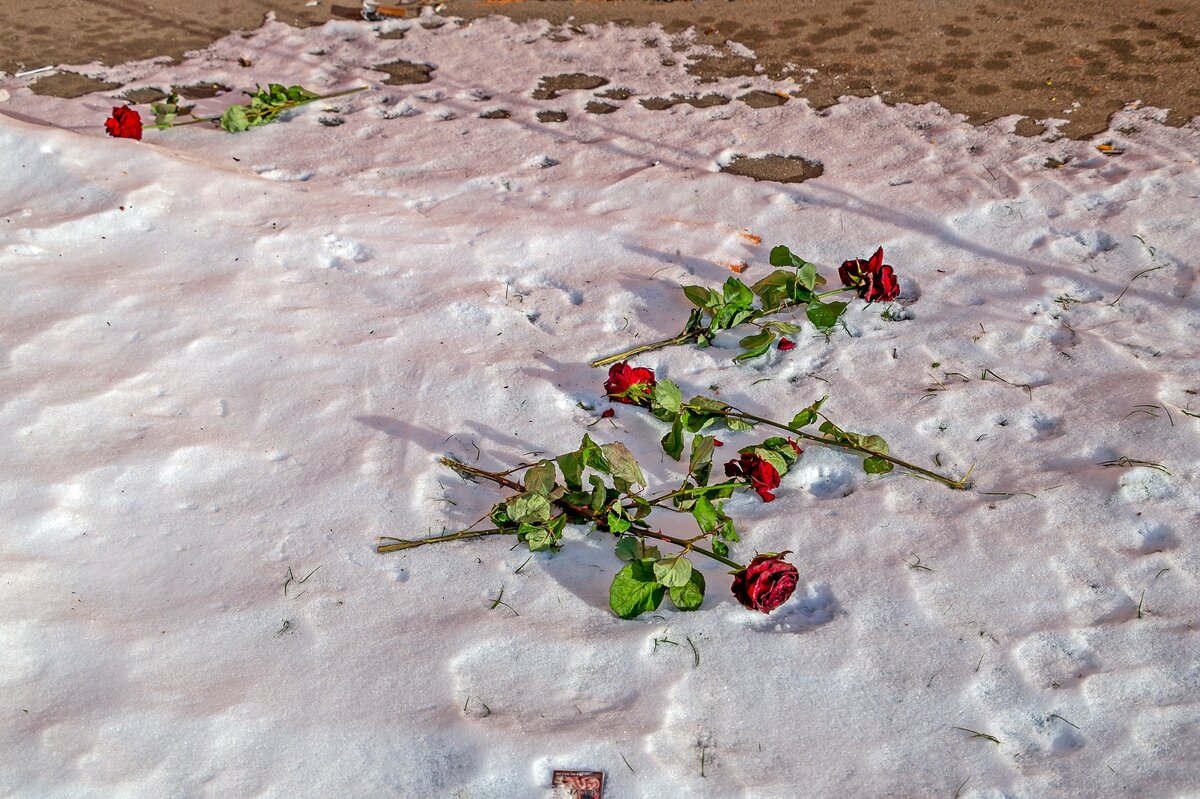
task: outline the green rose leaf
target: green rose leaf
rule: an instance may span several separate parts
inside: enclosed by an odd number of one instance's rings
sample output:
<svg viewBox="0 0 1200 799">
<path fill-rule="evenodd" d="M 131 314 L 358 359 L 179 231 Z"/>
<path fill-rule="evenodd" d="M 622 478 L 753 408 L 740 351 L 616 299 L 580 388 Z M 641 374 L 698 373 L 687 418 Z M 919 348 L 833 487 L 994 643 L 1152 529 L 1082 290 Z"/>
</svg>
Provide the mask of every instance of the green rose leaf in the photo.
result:
<svg viewBox="0 0 1200 799">
<path fill-rule="evenodd" d="M 767 352 L 775 336 L 774 332 L 769 329 L 765 329 L 759 333 L 741 339 L 739 345 L 746 351 L 734 357 L 733 361 L 738 362 L 758 357 Z"/>
<path fill-rule="evenodd" d="M 311 92 L 298 85 L 293 85 L 286 90 L 286 95 L 289 100 L 296 102 L 303 102 L 315 99 L 320 95 Z"/>
<path fill-rule="evenodd" d="M 704 496 L 700 496 L 696 501 L 692 509 L 692 514 L 702 532 L 707 533 L 711 532 L 717 527 L 719 519 L 718 512 L 716 508 L 708 498 Z"/>
<path fill-rule="evenodd" d="M 754 424 L 750 422 L 730 417 L 726 417 L 725 420 L 726 426 L 732 431 L 738 432 L 751 430 L 754 426 Z"/>
<path fill-rule="evenodd" d="M 826 282 L 816 273 L 816 269 L 814 265 L 810 263 L 806 263 L 797 271 L 797 281 L 811 292 L 817 284 Z"/>
<path fill-rule="evenodd" d="M 633 519 L 640 520 L 649 515 L 653 511 L 653 506 L 648 502 L 642 498 L 636 495 L 632 495 L 627 498 L 632 501 L 634 507 L 627 510 L 627 514 L 631 516 Z"/>
<path fill-rule="evenodd" d="M 749 287 L 740 280 L 734 277 L 729 277 L 723 287 L 723 294 L 726 305 L 736 309 L 747 309 L 753 304 L 754 296 Z"/>
<path fill-rule="evenodd" d="M 550 521 L 551 504 L 546 496 L 538 494 L 523 494 L 507 502 L 507 514 L 514 521 L 521 523 L 538 524 Z"/>
<path fill-rule="evenodd" d="M 778 266 L 799 267 L 806 263 L 804 260 L 794 255 L 787 246 L 780 245 L 775 247 L 770 251 L 769 258 L 769 263 L 774 266 Z"/>
<path fill-rule="evenodd" d="M 789 440 L 783 437 L 773 436 L 763 441 L 760 446 L 771 450 L 783 458 L 789 465 L 795 462 L 798 456 L 795 450 Z"/>
<path fill-rule="evenodd" d="M 706 308 L 713 304 L 711 300 L 710 290 L 704 286 L 694 285 L 683 286 L 683 291 L 687 299 L 695 305 L 701 308 Z"/>
<path fill-rule="evenodd" d="M 756 447 L 751 451 L 760 457 L 774 467 L 781 476 L 785 474 L 788 470 L 788 463 L 782 455 L 777 450 L 765 447 Z"/>
<path fill-rule="evenodd" d="M 556 459 L 565 481 L 568 488 L 574 491 L 578 491 L 582 489 L 582 477 L 583 465 L 578 453 L 573 452 L 560 455 Z"/>
<path fill-rule="evenodd" d="M 698 435 L 693 438 L 689 463 L 689 469 L 696 478 L 699 484 L 703 485 L 707 483 L 709 474 L 711 470 L 711 463 L 715 445 L 715 437 Z"/>
<path fill-rule="evenodd" d="M 683 449 L 683 425 L 680 419 L 676 418 L 672 425 L 671 431 L 662 438 L 661 443 L 664 450 L 673 460 L 680 460 Z"/>
<path fill-rule="evenodd" d="M 873 456 L 866 458 L 863 462 L 863 467 L 865 472 L 869 474 L 883 474 L 891 472 L 895 466 L 892 463 L 879 456 Z"/>
<path fill-rule="evenodd" d="M 743 338 L 739 342 L 739 346 L 745 349 L 749 349 L 756 348 L 769 343 L 773 340 L 774 335 L 769 329 Z"/>
<path fill-rule="evenodd" d="M 232 105 L 223 113 L 220 119 L 220 126 L 226 131 L 232 133 L 239 133 L 248 130 L 251 126 L 250 120 L 247 116 L 247 110 L 245 106 L 237 105 Z"/>
<path fill-rule="evenodd" d="M 792 272 L 785 270 L 776 270 L 769 275 L 753 285 L 752 291 L 760 297 L 763 309 L 775 309 L 780 307 L 795 293 L 796 277 Z"/>
<path fill-rule="evenodd" d="M 862 449 L 881 454 L 889 454 L 889 448 L 885 439 L 877 435 L 864 435 L 843 430 L 831 421 L 826 420 L 817 429 L 839 442 L 852 445 Z"/>
<path fill-rule="evenodd" d="M 607 474 L 611 473 L 611 468 L 607 460 L 601 447 L 591 440 L 589 436 L 585 433 L 580 448 L 578 451 L 580 459 L 585 467 L 590 467 L 601 473 Z"/>
<path fill-rule="evenodd" d="M 718 532 L 719 537 L 727 541 L 738 542 L 740 538 L 736 530 L 733 520 L 729 518 L 726 518 Z"/>
<path fill-rule="evenodd" d="M 701 412 L 687 411 L 685 410 L 679 418 L 685 430 L 689 432 L 695 433 L 711 425 L 717 417 Z"/>
<path fill-rule="evenodd" d="M 703 574 L 697 570 L 693 570 L 687 583 L 681 586 L 670 588 L 670 596 L 672 601 L 680 611 L 693 611 L 699 609 L 704 599 L 705 585 Z"/>
<path fill-rule="evenodd" d="M 553 463 L 548 460 L 541 460 L 538 464 L 528 469 L 525 474 L 523 482 L 527 492 L 537 494 L 547 495 L 555 488 L 556 476 L 556 471 Z"/>
<path fill-rule="evenodd" d="M 644 612 L 654 611 L 659 607 L 666 590 L 655 578 L 652 559 L 639 559 L 626 564 L 614 577 L 610 587 L 609 605 L 616 615 L 624 619 L 632 619 Z"/>
<path fill-rule="evenodd" d="M 682 407 L 682 394 L 678 386 L 669 380 L 660 380 L 653 388 L 651 396 L 652 405 L 656 408 L 660 408 L 672 414 L 678 414 Z"/>
<path fill-rule="evenodd" d="M 728 404 L 712 398 L 704 396 L 695 396 L 687 403 L 690 409 L 706 412 L 721 412 L 728 408 Z"/>
<path fill-rule="evenodd" d="M 856 443 L 863 448 L 882 454 L 889 454 L 889 448 L 885 439 L 878 435 L 869 435 L 865 436 L 854 434 L 846 434 L 856 440 Z"/>
<path fill-rule="evenodd" d="M 751 288 L 753 293 L 762 296 L 763 292 L 769 289 L 781 289 L 786 290 L 790 282 L 794 280 L 795 276 L 792 272 L 785 270 L 774 270 L 770 274 L 756 282 Z"/>
<path fill-rule="evenodd" d="M 642 487 L 647 485 L 646 479 L 635 458 L 625 445 L 619 442 L 613 442 L 601 446 L 602 451 L 610 467 L 612 476 L 617 480 L 621 480 L 631 485 L 635 484 Z"/>
<path fill-rule="evenodd" d="M 796 414 L 788 427 L 798 430 L 811 424 L 818 418 L 818 412 L 820 408 L 828 398 L 827 394 L 803 410 Z"/>
<path fill-rule="evenodd" d="M 615 547 L 615 553 L 620 560 L 625 561 L 630 561 L 644 556 L 641 552 L 641 544 L 640 540 L 634 537 L 623 537 L 617 543 Z"/>
<path fill-rule="evenodd" d="M 655 577 L 659 583 L 669 588 L 678 587 L 685 585 L 693 572 L 693 568 L 691 562 L 681 554 L 671 558 L 660 560 L 654 563 L 653 570 Z"/>
<path fill-rule="evenodd" d="M 806 317 L 819 329 L 825 331 L 832 329 L 848 305 L 847 302 L 836 301 L 825 303 L 814 301 L 808 304 L 806 308 Z"/>
<path fill-rule="evenodd" d="M 526 525 L 522 525 L 522 529 L 528 527 L 524 534 L 525 540 L 528 545 L 530 550 L 536 552 L 551 549 L 555 542 L 555 537 L 551 531 L 543 527 L 535 527 Z"/>
<path fill-rule="evenodd" d="M 623 516 L 619 516 L 611 511 L 607 514 L 606 523 L 610 532 L 617 534 L 621 534 L 629 530 L 631 526 L 631 521 Z"/>
<path fill-rule="evenodd" d="M 597 513 L 601 511 L 607 502 L 607 488 L 601 476 L 593 474 L 589 476 L 589 482 L 593 486 L 593 490 L 589 499 L 589 506 L 592 511 Z"/>
<path fill-rule="evenodd" d="M 662 557 L 656 546 L 646 546 L 642 539 L 632 536 L 626 536 L 619 540 L 615 549 L 617 556 L 624 561 L 648 559 L 657 560 Z"/>
</svg>

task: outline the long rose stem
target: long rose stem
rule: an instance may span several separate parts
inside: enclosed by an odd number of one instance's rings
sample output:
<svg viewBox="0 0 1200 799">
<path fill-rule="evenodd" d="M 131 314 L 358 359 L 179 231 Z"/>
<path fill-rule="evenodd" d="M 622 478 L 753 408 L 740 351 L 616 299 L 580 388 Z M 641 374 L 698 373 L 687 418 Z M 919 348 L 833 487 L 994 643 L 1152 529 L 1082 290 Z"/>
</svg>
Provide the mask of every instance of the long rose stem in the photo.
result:
<svg viewBox="0 0 1200 799">
<path fill-rule="evenodd" d="M 657 531 L 637 529 L 635 534 L 674 544 L 682 548 L 686 551 L 693 551 L 729 566 L 734 569 L 739 571 L 746 568 L 745 564 L 741 564 L 698 546 L 691 542 Z"/>
<path fill-rule="evenodd" d="M 711 491 L 721 490 L 725 488 L 736 488 L 746 486 L 744 482 L 733 481 L 705 486 L 697 486 L 685 489 L 679 489 L 645 500 L 651 505 L 658 505 L 662 502 L 678 496 L 684 496 L 692 494 L 702 494 Z"/>
<path fill-rule="evenodd" d="M 847 286 L 820 293 L 815 295 L 818 300 L 828 296 L 849 291 L 855 291 L 857 287 Z"/>
<path fill-rule="evenodd" d="M 627 359 L 641 353 L 673 346 L 685 344 L 696 339 L 704 330 L 699 330 L 683 333 L 676 337 L 637 346 L 613 355 L 591 361 L 591 367 L 602 367 Z M 792 305 L 785 302 L 776 306 L 754 309 L 755 313 L 751 317 L 744 320 L 742 324 L 755 323 L 758 319 L 778 313 Z M 843 287 L 815 295 L 818 300 L 822 298 L 847 291 L 854 291 L 855 287 Z"/>
<path fill-rule="evenodd" d="M 425 538 L 408 540 L 388 537 L 380 537 L 380 541 L 393 542 L 377 544 L 377 552 L 383 553 L 414 548 L 428 544 L 449 542 L 463 540 L 470 540 L 487 536 L 515 534 L 515 530 L 492 528 L 483 530 L 464 530 L 453 533 Z"/>
<path fill-rule="evenodd" d="M 675 337 L 642 345 L 608 356 L 590 362 L 592 367 L 601 367 L 624 360 L 640 353 L 683 344 L 696 338 L 697 332 L 688 332 Z"/>
<path fill-rule="evenodd" d="M 745 566 L 706 549 L 697 546 L 692 542 L 669 535 L 660 531 L 637 528 L 633 528 L 630 533 L 638 536 L 651 538 L 676 545 L 684 549 L 696 552 L 738 570 L 745 568 Z M 441 458 L 440 463 L 464 475 L 486 479 L 516 491 L 524 491 L 524 487 L 500 474 L 476 468 L 448 458 Z M 590 508 L 578 506 L 555 499 L 556 504 L 596 523 L 602 521 Z M 453 538 L 448 540 L 458 540 Z"/>
<path fill-rule="evenodd" d="M 326 95 L 322 95 L 298 102 L 289 102 L 281 107 L 280 110 L 286 110 L 320 100 L 331 99 L 367 90 L 370 86 L 363 86 Z M 214 117 L 198 117 L 185 122 L 148 125 L 143 125 L 143 130 L 152 129 L 164 129 L 189 125 L 205 122 L 220 122 L 221 116 Z"/>
<path fill-rule="evenodd" d="M 824 445 L 857 452 L 873 457 L 877 457 L 896 465 L 941 483 L 953 489 L 964 490 L 966 486 L 966 477 L 956 480 L 892 456 L 863 447 L 838 441 L 834 439 L 805 432 L 772 420 L 731 408 L 721 414 L 725 416 L 762 424 L 792 433 L 798 437 Z"/>
</svg>

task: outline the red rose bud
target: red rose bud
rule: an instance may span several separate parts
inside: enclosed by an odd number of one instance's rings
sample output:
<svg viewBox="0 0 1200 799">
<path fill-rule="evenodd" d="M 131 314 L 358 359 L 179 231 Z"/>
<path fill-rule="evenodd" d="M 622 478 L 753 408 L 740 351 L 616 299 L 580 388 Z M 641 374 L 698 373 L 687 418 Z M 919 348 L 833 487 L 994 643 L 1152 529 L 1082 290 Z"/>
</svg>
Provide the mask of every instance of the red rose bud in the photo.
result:
<svg viewBox="0 0 1200 799">
<path fill-rule="evenodd" d="M 798 585 L 798 571 L 795 566 L 782 559 L 788 552 L 776 554 L 772 553 L 760 555 L 754 558 L 748 566 L 735 574 L 731 587 L 734 595 L 742 605 L 752 610 L 768 613 L 781 605 L 791 597 Z"/>
<path fill-rule="evenodd" d="M 743 453 L 738 460 L 733 460 L 725 464 L 725 473 L 727 477 L 738 477 L 746 479 L 764 502 L 771 502 L 776 496 L 770 491 L 779 486 L 781 481 L 780 475 L 776 468 L 760 456 L 750 453 Z"/>
<path fill-rule="evenodd" d="M 786 338 L 781 338 L 777 348 L 781 351 L 788 351 L 794 349 L 797 343 Z"/>
<path fill-rule="evenodd" d="M 794 439 L 788 438 L 787 442 L 791 447 L 794 451 L 797 456 L 799 456 L 802 454 L 802 450 Z"/>
<path fill-rule="evenodd" d="M 839 276 L 845 286 L 855 288 L 860 297 L 870 302 L 894 300 L 899 294 L 899 284 L 892 267 L 883 263 L 883 251 L 881 246 L 868 260 L 854 259 L 845 261 L 839 269 Z"/>
<path fill-rule="evenodd" d="M 856 287 L 860 285 L 867 267 L 868 262 L 863 259 L 852 259 L 844 262 L 839 268 L 838 272 L 843 285 L 849 287 Z"/>
<path fill-rule="evenodd" d="M 600 414 L 601 418 L 611 418 L 615 416 L 615 410 L 611 408 L 607 408 Z"/>
<path fill-rule="evenodd" d="M 722 447 L 724 446 L 724 442 L 718 439 L 713 438 L 713 443 L 715 447 Z"/>
<path fill-rule="evenodd" d="M 105 121 L 105 129 L 110 136 L 121 138 L 130 138 L 140 140 L 142 136 L 142 124 L 140 114 L 135 110 L 127 106 L 113 107 L 111 117 Z"/>
<path fill-rule="evenodd" d="M 609 400 L 645 407 L 649 407 L 651 391 L 656 384 L 655 374 L 648 368 L 629 366 L 627 362 L 619 362 L 610 368 L 609 376 L 604 385 Z"/>
</svg>

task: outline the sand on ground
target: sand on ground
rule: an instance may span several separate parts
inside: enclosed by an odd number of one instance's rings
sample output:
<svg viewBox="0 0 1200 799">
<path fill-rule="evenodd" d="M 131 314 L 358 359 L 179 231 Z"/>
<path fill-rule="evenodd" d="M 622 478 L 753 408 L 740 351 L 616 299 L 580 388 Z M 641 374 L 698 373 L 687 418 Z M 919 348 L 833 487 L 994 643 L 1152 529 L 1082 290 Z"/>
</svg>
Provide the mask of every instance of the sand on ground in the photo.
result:
<svg viewBox="0 0 1200 799">
<path fill-rule="evenodd" d="M 673 32 L 694 27 L 705 42 L 723 46 L 730 40 L 753 50 L 754 58 L 735 45 L 724 57 L 702 58 L 688 65 L 693 74 L 714 76 L 751 75 L 759 68 L 774 76 L 793 75 L 812 104 L 825 107 L 844 95 L 880 95 L 890 102 L 937 102 L 976 123 L 1014 113 L 1030 117 L 1020 132 L 1034 135 L 1042 129 L 1033 120 L 1069 119 L 1059 130 L 1072 137 L 1085 137 L 1105 129 L 1112 114 L 1132 102 L 1169 109 L 1168 124 L 1184 124 L 1200 112 L 1200 4 L 1194 0 L 1061 0 L 1051 3 L 1018 0 L 965 3 L 952 0 L 768 0 L 662 2 L 653 0 L 447 0 L 440 13 L 473 18 L 494 14 L 577 25 L 614 21 L 642 25 L 656 22 Z M 303 0 L 75 0 L 32 7 L 17 0 L 0 0 L 7 41 L 0 48 L 0 70 L 12 72 L 53 64 L 116 63 L 164 55 L 176 58 L 236 30 L 257 28 L 268 11 L 287 24 L 306 26 L 358 15 L 358 6 L 349 0 L 308 6 Z M 65 97 L 97 89 L 94 81 L 59 73 L 39 81 L 39 92 Z"/>
</svg>

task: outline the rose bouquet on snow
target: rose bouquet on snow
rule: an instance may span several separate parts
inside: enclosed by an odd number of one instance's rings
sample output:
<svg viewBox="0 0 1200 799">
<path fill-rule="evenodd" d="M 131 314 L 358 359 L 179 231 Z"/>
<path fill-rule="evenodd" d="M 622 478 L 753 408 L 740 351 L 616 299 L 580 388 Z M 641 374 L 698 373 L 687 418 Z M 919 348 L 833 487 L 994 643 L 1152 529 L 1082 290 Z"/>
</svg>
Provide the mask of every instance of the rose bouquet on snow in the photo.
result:
<svg viewBox="0 0 1200 799">
<path fill-rule="evenodd" d="M 578 450 L 499 472 L 488 471 L 445 457 L 440 462 L 469 480 L 486 480 L 513 493 L 495 504 L 485 517 L 491 526 L 477 529 L 476 524 L 457 532 L 420 539 L 382 538 L 377 551 L 390 552 L 433 544 L 495 536 L 511 536 L 534 552 L 559 549 L 566 524 L 582 525 L 614 538 L 615 554 L 626 563 L 615 575 L 610 586 L 609 605 L 617 616 L 628 619 L 658 609 L 666 596 L 681 611 L 698 610 L 704 599 L 707 581 L 689 558 L 696 556 L 710 558 L 732 569 L 734 597 L 748 608 L 766 613 L 786 602 L 798 584 L 798 569 L 783 558 L 787 553 L 760 554 L 747 566 L 729 558 L 730 545 L 740 540 L 734 522 L 724 510 L 724 500 L 750 483 L 742 477 L 711 484 L 713 438 L 700 436 L 694 444 L 686 476 L 679 487 L 657 493 L 648 493 L 644 474 L 631 452 L 621 442 L 597 443 L 585 434 Z M 697 529 L 696 535 L 681 537 L 664 533 L 651 519 L 659 511 L 690 515 Z M 657 544 L 670 544 L 675 550 L 664 554 Z"/>
<path fill-rule="evenodd" d="M 420 539 L 382 538 L 377 551 L 390 552 L 433 544 L 509 535 L 535 552 L 560 548 L 567 523 L 613 536 L 616 555 L 626 562 L 610 584 L 610 607 L 622 619 L 656 610 L 667 596 L 680 611 L 698 610 L 706 594 L 705 578 L 690 560 L 701 555 L 732 568 L 731 592 L 742 606 L 768 613 L 789 599 L 799 582 L 798 569 L 784 558 L 788 552 L 758 554 L 746 565 L 730 558 L 730 548 L 741 540 L 734 521 L 726 511 L 726 502 L 737 490 L 751 490 L 764 502 L 772 502 L 783 478 L 804 454 L 797 439 L 862 454 L 865 472 L 882 475 L 899 466 L 918 476 L 961 490 L 967 478 L 955 479 L 891 456 L 884 438 L 845 431 L 822 413 L 823 397 L 798 413 L 788 424 L 753 415 L 710 397 L 698 396 L 684 402 L 680 388 L 668 380 L 658 380 L 652 370 L 622 362 L 612 366 L 604 386 L 609 400 L 644 409 L 671 426 L 660 442 L 665 452 L 678 461 L 688 448 L 687 472 L 677 485 L 659 492 L 648 492 L 647 478 L 630 450 L 621 442 L 597 443 L 585 434 L 578 450 L 501 471 L 488 471 L 445 457 L 440 462 L 470 481 L 485 480 L 511 492 L 475 524 L 459 531 Z M 723 465 L 724 480 L 713 481 L 715 451 L 725 443 L 702 431 L 717 422 L 734 432 L 746 432 L 758 426 L 774 427 L 789 434 L 772 436 L 743 448 Z M 663 513 L 690 515 L 697 532 L 686 538 L 664 532 L 656 522 Z M 805 430 L 821 419 L 817 433 Z M 676 548 L 663 554 L 660 543 Z"/>
<path fill-rule="evenodd" d="M 250 99 L 248 103 L 231 105 L 218 117 L 196 117 L 184 122 L 176 122 L 177 116 L 191 116 L 193 107 L 180 105 L 178 94 L 173 93 L 163 101 L 150 104 L 155 116 L 155 124 L 144 125 L 138 111 L 128 105 L 113 107 L 111 117 L 105 121 L 105 129 L 111 137 L 141 139 L 145 129 L 163 129 L 206 122 L 212 123 L 231 133 L 238 133 L 277 120 L 284 111 L 318 100 L 325 100 L 367 90 L 365 86 L 326 95 L 320 95 L 296 85 L 288 87 L 272 83 L 266 89 L 256 86 L 256 92 L 244 92 Z"/>
<path fill-rule="evenodd" d="M 779 338 L 778 350 L 792 350 L 797 344 L 785 337 L 800 332 L 800 325 L 770 317 L 803 308 L 806 318 L 821 332 L 830 335 L 850 303 L 826 298 L 851 290 L 868 303 L 893 301 L 899 296 L 900 288 L 893 267 L 884 263 L 882 246 L 868 259 L 857 258 L 845 261 L 838 270 L 841 287 L 825 291 L 817 291 L 827 281 L 817 273 L 815 265 L 795 255 L 785 245 L 771 249 L 769 263 L 781 267 L 751 286 L 731 275 L 720 290 L 698 285 L 683 286 L 684 296 L 695 306 L 678 336 L 642 345 L 593 361 L 592 366 L 606 366 L 644 352 L 691 343 L 701 347 L 709 346 L 718 332 L 744 325 L 753 325 L 760 330 L 738 341 L 742 351 L 733 360 L 739 362 L 763 356 Z"/>
</svg>

